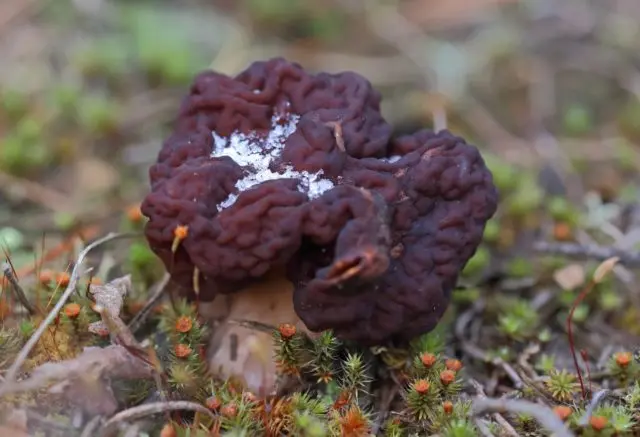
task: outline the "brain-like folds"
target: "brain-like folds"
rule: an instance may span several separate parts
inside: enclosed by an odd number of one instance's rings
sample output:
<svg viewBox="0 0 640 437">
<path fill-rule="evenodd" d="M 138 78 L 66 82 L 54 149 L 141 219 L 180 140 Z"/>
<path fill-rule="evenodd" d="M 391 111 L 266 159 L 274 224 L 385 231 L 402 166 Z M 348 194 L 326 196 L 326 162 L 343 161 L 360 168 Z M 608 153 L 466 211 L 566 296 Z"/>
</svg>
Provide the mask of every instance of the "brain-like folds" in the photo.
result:
<svg viewBox="0 0 640 437">
<path fill-rule="evenodd" d="M 480 243 L 485 224 L 497 208 L 497 195 L 492 179 L 477 149 L 447 131 L 422 130 L 412 135 L 392 137 L 392 129 L 380 113 L 380 96 L 366 79 L 354 73 L 310 74 L 297 65 L 280 58 L 255 63 L 234 78 L 207 70 L 196 77 L 182 104 L 171 136 L 166 140 L 150 175 L 152 188 L 141 208 L 147 217 L 146 238 L 188 296 L 194 297 L 194 270 L 198 275 L 198 299 L 211 300 L 219 293 L 233 293 L 275 269 L 285 272 L 295 285 L 294 308 L 310 330 L 332 329 L 341 338 L 368 344 L 407 340 L 434 327 L 447 307 L 459 273 Z M 188 236 L 173 253 L 174 228 L 188 225 Z"/>
</svg>

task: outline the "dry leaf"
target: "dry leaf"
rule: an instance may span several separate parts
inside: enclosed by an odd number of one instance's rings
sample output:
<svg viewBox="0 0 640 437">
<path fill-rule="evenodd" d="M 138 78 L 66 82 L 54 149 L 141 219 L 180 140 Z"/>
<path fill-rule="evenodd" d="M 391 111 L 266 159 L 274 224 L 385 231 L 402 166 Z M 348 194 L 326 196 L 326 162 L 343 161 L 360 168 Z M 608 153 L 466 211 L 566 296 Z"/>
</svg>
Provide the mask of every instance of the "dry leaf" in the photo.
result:
<svg viewBox="0 0 640 437">
<path fill-rule="evenodd" d="M 477 18 L 481 14 L 492 11 L 496 11 L 500 7 L 510 3 L 514 3 L 518 0 L 455 0 L 451 1 L 429 0 L 412 0 L 401 5 L 401 13 L 416 24 L 427 27 L 431 29 L 453 27 L 466 24 Z"/>
<path fill-rule="evenodd" d="M 595 283 L 599 283 L 603 281 L 606 276 L 612 271 L 615 266 L 619 261 L 619 257 L 611 257 L 600 264 L 596 269 L 593 275 L 593 279 Z"/>
<path fill-rule="evenodd" d="M 586 280 L 586 275 L 583 266 L 579 264 L 570 264 L 554 272 L 553 278 L 561 288 L 565 290 L 573 290 L 583 285 Z"/>
<path fill-rule="evenodd" d="M 35 369 L 28 379 L 14 383 L 4 388 L 2 395 L 40 389 L 54 384 L 50 389 L 52 393 L 59 394 L 71 403 L 91 414 L 112 415 L 117 409 L 117 404 L 110 386 L 110 381 L 114 379 L 152 379 L 154 374 L 152 367 L 148 365 L 130 353 L 125 347 L 115 345 L 104 348 L 92 347 L 86 348 L 79 356 L 73 359 L 59 362 L 48 362 Z"/>
<path fill-rule="evenodd" d="M 88 327 L 89 331 L 100 335 L 106 331 L 110 332 L 108 322 L 119 318 L 120 313 L 124 303 L 124 299 L 131 289 L 132 284 L 130 275 L 115 279 L 103 285 L 99 284 L 91 284 L 89 292 L 95 302 L 96 308 L 100 310 L 103 321 L 93 323 Z"/>
<path fill-rule="evenodd" d="M 28 419 L 26 411 L 21 409 L 15 409 L 8 412 L 0 418 L 0 436 L 13 437 L 29 437 L 27 423 Z"/>
</svg>

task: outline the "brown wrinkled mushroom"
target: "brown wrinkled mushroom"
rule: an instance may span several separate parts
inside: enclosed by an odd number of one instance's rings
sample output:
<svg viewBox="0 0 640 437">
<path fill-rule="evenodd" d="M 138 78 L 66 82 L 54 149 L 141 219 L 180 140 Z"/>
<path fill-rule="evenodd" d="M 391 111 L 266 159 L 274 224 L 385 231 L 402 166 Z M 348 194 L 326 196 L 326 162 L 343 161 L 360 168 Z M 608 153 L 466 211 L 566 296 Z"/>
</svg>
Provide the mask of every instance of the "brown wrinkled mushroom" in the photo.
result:
<svg viewBox="0 0 640 437">
<path fill-rule="evenodd" d="M 186 296 L 204 301 L 230 298 L 242 313 L 269 320 L 273 314 L 255 293 L 239 293 L 276 271 L 284 270 L 294 289 L 273 299 L 287 300 L 294 295 L 290 315 L 298 317 L 311 332 L 332 329 L 339 338 L 369 345 L 389 342 L 402 343 L 432 329 L 445 311 L 459 273 L 480 244 L 485 224 L 497 208 L 497 193 L 491 175 L 477 149 L 447 131 L 422 130 L 412 135 L 392 137 L 392 130 L 380 113 L 380 96 L 363 77 L 351 72 L 310 74 L 296 64 L 279 58 L 255 63 L 234 78 L 208 70 L 197 76 L 180 110 L 172 135 L 166 140 L 150 175 L 152 188 L 142 204 L 143 214 L 149 218 L 145 233 L 151 247 L 171 271 L 173 280 L 181 285 Z M 177 226 L 187 226 L 189 233 L 176 249 L 173 232 Z"/>
</svg>

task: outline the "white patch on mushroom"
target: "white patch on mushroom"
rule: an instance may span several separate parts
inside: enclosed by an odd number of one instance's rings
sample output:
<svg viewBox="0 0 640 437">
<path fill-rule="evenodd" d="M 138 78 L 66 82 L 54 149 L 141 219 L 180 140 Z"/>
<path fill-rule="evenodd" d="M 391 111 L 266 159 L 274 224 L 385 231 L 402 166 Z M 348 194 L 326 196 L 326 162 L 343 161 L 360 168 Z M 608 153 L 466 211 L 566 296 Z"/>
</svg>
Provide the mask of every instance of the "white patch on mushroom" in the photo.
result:
<svg viewBox="0 0 640 437">
<path fill-rule="evenodd" d="M 382 158 L 382 162 L 383 161 L 390 163 L 394 163 L 398 161 L 403 157 L 398 155 L 393 155 L 393 156 Z"/>
<path fill-rule="evenodd" d="M 211 158 L 226 156 L 232 159 L 245 170 L 245 176 L 236 182 L 235 186 L 240 193 L 264 182 L 277 179 L 288 178 L 299 180 L 298 189 L 307 194 L 312 200 L 335 186 L 332 181 L 322 178 L 323 170 L 312 173 L 305 171 L 298 171 L 290 165 L 286 166 L 281 173 L 270 170 L 270 165 L 274 159 L 280 156 L 285 145 L 286 140 L 295 130 L 300 117 L 296 115 L 289 115 L 283 119 L 279 115 L 274 115 L 271 122 L 271 129 L 266 137 L 252 133 L 246 134 L 235 131 L 227 138 L 219 136 L 216 132 L 212 132 L 214 146 L 211 154 Z M 217 206 L 219 211 L 229 207 L 237 200 L 238 195 L 231 194 Z"/>
</svg>

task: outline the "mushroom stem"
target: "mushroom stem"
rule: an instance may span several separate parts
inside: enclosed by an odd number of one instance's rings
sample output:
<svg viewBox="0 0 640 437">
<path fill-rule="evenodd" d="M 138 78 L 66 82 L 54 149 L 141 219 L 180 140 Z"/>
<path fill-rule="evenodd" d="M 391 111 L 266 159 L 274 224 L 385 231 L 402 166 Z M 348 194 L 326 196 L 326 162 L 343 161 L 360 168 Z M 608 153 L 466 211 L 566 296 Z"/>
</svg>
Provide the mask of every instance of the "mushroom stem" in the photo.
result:
<svg viewBox="0 0 640 437">
<path fill-rule="evenodd" d="M 275 358 L 274 341 L 270 332 L 252 328 L 237 322 L 242 321 L 253 322 L 257 325 L 266 325 L 276 327 L 283 323 L 289 323 L 304 331 L 307 330 L 293 309 L 293 284 L 280 272 L 269 275 L 263 280 L 232 295 L 221 296 L 212 303 L 216 309 L 227 308 L 229 313 L 214 329 L 209 345 L 207 354 L 210 372 L 216 377 L 226 380 L 230 378 L 242 382 L 247 390 L 259 395 L 267 395 L 276 389 L 277 373 Z"/>
</svg>

